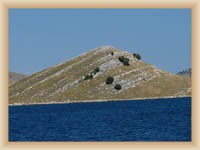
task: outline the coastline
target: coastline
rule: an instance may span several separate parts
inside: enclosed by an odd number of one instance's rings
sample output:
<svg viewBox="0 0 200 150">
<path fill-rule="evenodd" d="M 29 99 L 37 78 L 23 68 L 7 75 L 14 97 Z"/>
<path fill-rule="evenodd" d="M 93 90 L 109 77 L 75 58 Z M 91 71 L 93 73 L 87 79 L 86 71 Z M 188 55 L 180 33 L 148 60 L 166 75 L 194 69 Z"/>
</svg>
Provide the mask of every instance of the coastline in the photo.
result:
<svg viewBox="0 0 200 150">
<path fill-rule="evenodd" d="M 40 105 L 55 104 L 63 104 L 78 103 L 86 103 L 99 102 L 103 102 L 118 101 L 123 101 L 134 100 L 132 101 L 137 100 L 153 100 L 153 99 L 155 100 L 160 99 L 175 98 L 179 98 L 192 97 L 190 96 L 167 96 L 165 97 L 151 97 L 141 98 L 125 99 L 117 99 L 101 100 L 85 100 L 69 101 L 57 102 L 56 101 L 52 102 L 36 103 L 18 103 L 8 104 L 8 106 L 20 106 L 35 105 Z"/>
</svg>

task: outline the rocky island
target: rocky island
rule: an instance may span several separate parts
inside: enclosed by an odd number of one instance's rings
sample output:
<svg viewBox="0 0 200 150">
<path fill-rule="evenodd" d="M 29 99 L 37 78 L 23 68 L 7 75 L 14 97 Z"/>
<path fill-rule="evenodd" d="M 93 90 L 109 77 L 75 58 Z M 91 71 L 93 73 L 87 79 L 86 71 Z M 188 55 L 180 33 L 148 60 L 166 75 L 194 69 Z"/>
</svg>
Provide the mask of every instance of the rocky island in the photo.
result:
<svg viewBox="0 0 200 150">
<path fill-rule="evenodd" d="M 54 66 L 53 66 L 17 81 L 9 86 L 9 104 L 27 104 L 50 103 L 57 103 L 89 101 L 114 100 L 153 98 L 158 97 L 178 97 L 191 96 L 191 79 L 186 77 L 173 74 L 160 69 L 153 65 L 142 61 L 140 54 L 131 54 L 125 51 L 120 50 L 111 46 L 104 46 L 89 51 L 79 56 L 67 61 Z"/>
</svg>

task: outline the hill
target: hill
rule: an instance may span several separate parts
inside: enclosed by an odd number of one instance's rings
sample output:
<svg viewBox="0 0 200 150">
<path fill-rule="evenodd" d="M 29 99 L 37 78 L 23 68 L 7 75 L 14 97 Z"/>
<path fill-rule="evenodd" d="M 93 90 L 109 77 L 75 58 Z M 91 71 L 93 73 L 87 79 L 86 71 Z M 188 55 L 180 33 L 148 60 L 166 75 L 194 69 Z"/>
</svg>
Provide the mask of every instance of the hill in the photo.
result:
<svg viewBox="0 0 200 150">
<path fill-rule="evenodd" d="M 191 68 L 187 68 L 189 69 L 186 69 L 182 71 L 177 73 L 177 75 L 186 76 L 187 77 L 191 77 Z"/>
<path fill-rule="evenodd" d="M 13 84 L 15 82 L 24 78 L 25 76 L 26 78 L 26 75 L 14 72 L 9 72 L 9 84 Z"/>
<path fill-rule="evenodd" d="M 46 69 L 27 77 L 9 86 L 9 104 L 20 103 L 26 104 L 37 103 L 64 102 L 69 102 L 85 100 L 101 100 L 124 99 L 145 98 L 175 96 L 191 96 L 191 80 L 188 78 L 172 74 L 162 70 L 152 65 L 139 60 L 131 54 L 110 46 L 104 46 L 87 52 L 77 57 Z M 115 79 L 111 84 L 106 84 L 107 77 L 111 76 Z M 116 84 L 121 84 L 121 91 L 114 88 Z M 123 60 L 118 58 L 123 55 Z"/>
</svg>

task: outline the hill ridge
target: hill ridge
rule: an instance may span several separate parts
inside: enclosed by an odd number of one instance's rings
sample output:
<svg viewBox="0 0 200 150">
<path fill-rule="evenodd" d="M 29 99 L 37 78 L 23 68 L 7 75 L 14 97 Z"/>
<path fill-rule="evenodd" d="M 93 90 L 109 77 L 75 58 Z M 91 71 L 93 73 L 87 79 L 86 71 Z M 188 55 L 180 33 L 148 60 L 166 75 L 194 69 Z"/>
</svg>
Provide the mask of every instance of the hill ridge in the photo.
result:
<svg viewBox="0 0 200 150">
<path fill-rule="evenodd" d="M 19 80 L 20 80 L 27 76 L 28 75 L 23 74 L 10 71 L 9 72 L 9 84 L 12 84 Z"/>
<path fill-rule="evenodd" d="M 25 103 L 46 102 L 55 102 L 83 100 L 112 99 L 125 99 L 147 97 L 152 97 L 177 96 L 190 95 L 192 90 L 186 91 L 191 88 L 191 81 L 184 77 L 177 76 L 162 70 L 152 65 L 139 60 L 131 54 L 125 51 L 120 50 L 111 46 L 103 46 L 98 48 L 92 49 L 82 54 L 67 61 L 48 68 L 25 78 L 14 84 L 9 87 L 9 103 L 16 103 L 21 102 Z M 107 76 L 112 76 L 114 79 L 113 84 L 109 85 L 105 83 Z M 129 59 L 128 64 L 124 64 L 118 59 L 122 55 L 125 59 Z M 121 84 L 122 88 L 121 90 L 117 90 L 113 87 L 117 84 Z M 94 72 L 96 68 L 100 68 L 98 72 Z M 89 79 L 85 79 L 88 75 Z"/>
</svg>

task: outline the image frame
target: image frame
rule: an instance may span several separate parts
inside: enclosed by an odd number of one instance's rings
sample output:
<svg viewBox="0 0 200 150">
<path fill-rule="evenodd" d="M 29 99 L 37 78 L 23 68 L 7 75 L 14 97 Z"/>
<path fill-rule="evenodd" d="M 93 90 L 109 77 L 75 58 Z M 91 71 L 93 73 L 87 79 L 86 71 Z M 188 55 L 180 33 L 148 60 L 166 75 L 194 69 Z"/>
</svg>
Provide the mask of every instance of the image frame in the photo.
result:
<svg viewBox="0 0 200 150">
<path fill-rule="evenodd" d="M 0 148 L 5 149 L 25 149 L 29 148 L 34 149 L 64 149 L 68 148 L 73 149 L 115 149 L 131 149 L 135 148 L 142 149 L 193 149 L 195 150 L 200 148 L 200 144 L 199 140 L 200 136 L 198 126 L 200 126 L 200 122 L 198 118 L 200 115 L 200 110 L 198 110 L 199 103 L 198 100 L 200 94 L 198 94 L 198 86 L 199 80 L 197 79 L 199 72 L 197 68 L 199 61 L 198 59 L 199 53 L 198 51 L 200 47 L 198 43 L 198 39 L 200 35 L 198 28 L 200 17 L 200 5 L 198 0 L 187 0 L 181 3 L 177 0 L 165 0 L 161 2 L 154 0 L 149 1 L 147 0 L 121 0 L 116 1 L 112 0 L 109 1 L 103 0 L 100 2 L 96 2 L 88 0 L 83 1 L 79 0 L 56 0 L 52 1 L 42 0 L 31 0 L 27 1 L 23 0 L 4 0 L 0 2 L 0 59 L 1 63 L 0 72 L 0 79 L 1 83 L 0 90 L 1 94 L 0 101 L 0 121 L 1 125 L 0 132 Z M 192 58 L 192 124 L 192 142 L 9 142 L 8 139 L 8 48 L 9 50 L 8 41 L 8 12 L 9 8 L 98 8 L 96 9 L 105 8 L 164 8 L 191 8 L 192 12 L 191 20 L 192 34 L 192 48 L 191 52 Z"/>
</svg>

